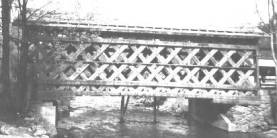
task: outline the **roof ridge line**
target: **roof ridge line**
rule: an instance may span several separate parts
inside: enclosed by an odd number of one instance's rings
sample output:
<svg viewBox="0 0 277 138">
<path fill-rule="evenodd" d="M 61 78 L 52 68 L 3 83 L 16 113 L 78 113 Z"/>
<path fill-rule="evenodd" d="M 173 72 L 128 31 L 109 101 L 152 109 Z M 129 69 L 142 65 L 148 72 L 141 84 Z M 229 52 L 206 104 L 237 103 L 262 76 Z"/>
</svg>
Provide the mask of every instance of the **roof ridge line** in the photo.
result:
<svg viewBox="0 0 277 138">
<path fill-rule="evenodd" d="M 267 34 L 266 34 L 262 32 L 253 31 L 247 30 L 249 31 L 238 30 L 232 29 L 234 30 L 226 30 L 206 29 L 198 28 L 200 29 L 192 28 L 188 29 L 188 28 L 165 27 L 156 27 L 135 25 L 131 25 L 111 24 L 104 24 L 94 23 L 90 21 L 85 22 L 81 22 L 77 20 L 71 21 L 73 20 L 66 20 L 40 21 L 33 21 L 29 21 L 30 26 L 31 25 L 37 25 L 57 27 L 70 27 L 91 28 L 100 28 L 107 31 L 113 31 L 117 30 L 118 31 L 129 30 L 128 32 L 132 31 L 138 32 L 136 31 L 141 31 L 141 33 L 148 33 L 145 31 L 154 32 L 152 31 L 163 32 L 168 32 L 165 34 L 178 34 L 180 35 L 185 34 L 196 33 L 205 35 L 217 35 L 236 36 L 257 37 L 267 37 Z"/>
</svg>

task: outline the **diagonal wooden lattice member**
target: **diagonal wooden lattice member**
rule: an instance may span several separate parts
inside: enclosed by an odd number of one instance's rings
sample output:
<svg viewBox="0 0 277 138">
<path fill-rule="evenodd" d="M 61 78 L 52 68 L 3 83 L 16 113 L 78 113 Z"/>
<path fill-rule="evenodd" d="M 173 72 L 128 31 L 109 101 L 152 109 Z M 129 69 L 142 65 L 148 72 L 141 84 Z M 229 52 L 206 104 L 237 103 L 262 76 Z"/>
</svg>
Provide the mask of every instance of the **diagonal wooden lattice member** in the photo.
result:
<svg viewBox="0 0 277 138">
<path fill-rule="evenodd" d="M 39 74 L 41 83 L 48 85 L 47 89 L 53 91 L 69 91 L 74 94 L 99 95 L 99 91 L 103 95 L 131 95 L 166 96 L 202 97 L 203 98 L 219 96 L 223 96 L 230 97 L 246 95 L 255 96 L 258 89 L 258 84 L 257 59 L 256 61 L 257 52 L 255 48 L 248 46 L 227 45 L 172 42 L 155 41 L 145 40 L 146 41 L 123 39 L 102 39 L 89 42 L 79 42 L 64 40 L 55 42 L 57 43 L 50 46 L 57 47 L 54 60 L 54 64 L 51 69 L 42 72 Z M 53 57 L 53 52 L 47 52 L 44 47 L 49 46 L 49 42 L 42 42 L 40 48 L 40 62 L 42 67 L 48 57 Z"/>
</svg>

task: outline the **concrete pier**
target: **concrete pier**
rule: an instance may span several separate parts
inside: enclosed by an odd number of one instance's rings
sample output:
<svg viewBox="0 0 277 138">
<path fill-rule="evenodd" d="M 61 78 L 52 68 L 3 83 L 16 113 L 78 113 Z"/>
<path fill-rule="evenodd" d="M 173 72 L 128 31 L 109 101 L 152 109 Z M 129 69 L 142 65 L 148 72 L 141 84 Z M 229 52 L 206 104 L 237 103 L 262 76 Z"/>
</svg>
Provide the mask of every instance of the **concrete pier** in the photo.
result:
<svg viewBox="0 0 277 138">
<path fill-rule="evenodd" d="M 231 106 L 230 105 L 222 104 L 217 104 L 213 103 L 211 99 L 189 99 L 189 112 L 191 117 L 196 121 L 202 123 L 209 124 L 212 126 L 228 131 L 235 131 L 234 126 L 228 118 L 221 113 L 223 113 L 228 110 Z"/>
</svg>

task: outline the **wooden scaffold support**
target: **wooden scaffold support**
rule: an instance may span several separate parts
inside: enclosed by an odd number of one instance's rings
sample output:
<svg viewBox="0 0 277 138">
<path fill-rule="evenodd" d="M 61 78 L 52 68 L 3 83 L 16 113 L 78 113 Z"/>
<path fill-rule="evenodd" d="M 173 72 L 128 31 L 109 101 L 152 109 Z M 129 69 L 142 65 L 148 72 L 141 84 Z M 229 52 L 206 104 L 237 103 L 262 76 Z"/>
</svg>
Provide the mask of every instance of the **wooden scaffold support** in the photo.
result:
<svg viewBox="0 0 277 138">
<path fill-rule="evenodd" d="M 126 113 L 129 101 L 130 97 L 131 96 L 127 96 L 126 103 L 125 100 L 125 96 L 121 96 L 121 100 L 120 115 L 120 123 L 123 123 L 124 121 L 124 117 Z"/>
<path fill-rule="evenodd" d="M 123 112 L 125 116 L 127 109 L 128 105 L 130 97 L 131 96 L 127 96 L 127 98 L 124 109 L 124 112 Z"/>
<path fill-rule="evenodd" d="M 153 97 L 154 101 L 153 106 L 153 112 L 154 118 L 153 119 L 153 123 L 157 123 L 157 97 Z"/>
</svg>

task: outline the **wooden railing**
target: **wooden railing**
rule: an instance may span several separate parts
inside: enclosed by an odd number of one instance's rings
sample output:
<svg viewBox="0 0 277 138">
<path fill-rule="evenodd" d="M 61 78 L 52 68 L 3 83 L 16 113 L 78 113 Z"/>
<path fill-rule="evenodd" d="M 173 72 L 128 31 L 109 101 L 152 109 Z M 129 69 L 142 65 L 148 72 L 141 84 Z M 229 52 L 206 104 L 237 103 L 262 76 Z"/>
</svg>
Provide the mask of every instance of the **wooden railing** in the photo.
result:
<svg viewBox="0 0 277 138">
<path fill-rule="evenodd" d="M 276 87 L 276 77 L 274 76 L 266 76 L 262 79 L 264 80 L 261 80 L 261 84 L 260 84 L 262 89 L 275 89 Z"/>
</svg>

